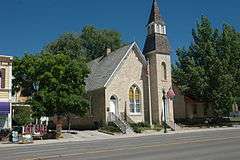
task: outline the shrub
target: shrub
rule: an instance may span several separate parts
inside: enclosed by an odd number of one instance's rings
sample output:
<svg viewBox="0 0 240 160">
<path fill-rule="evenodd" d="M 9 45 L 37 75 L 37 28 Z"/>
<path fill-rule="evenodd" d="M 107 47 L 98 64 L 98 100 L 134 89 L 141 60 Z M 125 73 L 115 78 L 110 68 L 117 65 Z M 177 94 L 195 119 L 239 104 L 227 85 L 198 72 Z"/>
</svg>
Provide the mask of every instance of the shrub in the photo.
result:
<svg viewBox="0 0 240 160">
<path fill-rule="evenodd" d="M 133 127 L 133 131 L 136 133 L 142 133 L 143 129 L 140 127 Z"/>
<path fill-rule="evenodd" d="M 150 124 L 142 122 L 141 122 L 137 123 L 137 125 L 138 127 L 149 128 L 151 127 Z"/>
<path fill-rule="evenodd" d="M 99 129 L 101 131 L 106 131 L 106 134 L 108 132 L 113 133 L 117 133 L 121 132 L 120 128 L 118 126 L 117 127 L 115 123 L 109 122 L 108 124 L 104 126 Z"/>
<path fill-rule="evenodd" d="M 146 124 L 141 122 L 139 123 L 131 123 L 130 125 L 135 133 L 142 133 L 146 125 Z"/>
<path fill-rule="evenodd" d="M 18 106 L 14 108 L 14 115 L 13 119 L 16 123 L 17 125 L 22 126 L 26 125 L 32 122 L 33 121 L 31 117 L 32 113 L 31 107 L 29 106 Z"/>
<path fill-rule="evenodd" d="M 230 119 L 229 118 L 217 117 L 214 117 L 210 118 L 191 118 L 193 119 L 188 118 L 176 119 L 175 122 L 178 123 L 185 125 L 194 126 L 207 126 L 205 125 L 209 126 L 222 125 L 226 124 L 230 122 Z"/>
<path fill-rule="evenodd" d="M 6 137 L 7 139 L 10 134 L 10 130 L 8 129 L 1 129 L 0 132 L 0 141 L 5 140 L 6 140 Z"/>
</svg>

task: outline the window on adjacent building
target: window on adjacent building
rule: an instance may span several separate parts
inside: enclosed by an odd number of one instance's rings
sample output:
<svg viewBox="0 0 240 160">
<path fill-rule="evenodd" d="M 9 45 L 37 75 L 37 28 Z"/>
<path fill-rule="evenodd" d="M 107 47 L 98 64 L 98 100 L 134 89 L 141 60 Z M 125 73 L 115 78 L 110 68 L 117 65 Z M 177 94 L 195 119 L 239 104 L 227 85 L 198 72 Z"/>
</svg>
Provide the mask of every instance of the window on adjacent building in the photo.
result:
<svg viewBox="0 0 240 160">
<path fill-rule="evenodd" d="M 197 105 L 195 103 L 193 106 L 193 114 L 196 115 L 197 115 L 197 111 L 198 113 L 197 109 Z"/>
<path fill-rule="evenodd" d="M 163 78 L 163 80 L 167 80 L 167 74 L 166 63 L 164 62 L 162 62 L 161 67 L 161 71 Z"/>
<path fill-rule="evenodd" d="M 1 69 L 0 70 L 0 86 L 2 89 L 5 88 L 5 74 L 6 70 L 3 68 Z"/>
<path fill-rule="evenodd" d="M 130 108 L 130 112 L 133 113 L 141 113 L 141 94 L 139 88 L 135 85 L 133 85 L 129 90 L 129 96 Z"/>
<path fill-rule="evenodd" d="M 207 106 L 205 106 L 204 109 L 204 116 L 207 116 L 208 114 L 209 107 Z"/>
</svg>

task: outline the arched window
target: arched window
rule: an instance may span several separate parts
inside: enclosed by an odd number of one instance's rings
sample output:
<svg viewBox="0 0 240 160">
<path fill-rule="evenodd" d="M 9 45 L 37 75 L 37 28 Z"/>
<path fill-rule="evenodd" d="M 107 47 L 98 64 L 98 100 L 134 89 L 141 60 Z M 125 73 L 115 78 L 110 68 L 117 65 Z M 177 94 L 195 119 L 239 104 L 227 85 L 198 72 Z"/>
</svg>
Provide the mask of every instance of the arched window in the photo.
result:
<svg viewBox="0 0 240 160">
<path fill-rule="evenodd" d="M 164 62 L 162 62 L 161 67 L 161 73 L 163 77 L 163 80 L 167 80 L 167 76 L 166 63 Z"/>
<path fill-rule="evenodd" d="M 132 87 L 131 87 L 129 91 L 129 95 L 130 107 L 130 112 L 134 112 L 134 91 Z"/>
<path fill-rule="evenodd" d="M 133 113 L 141 113 L 141 94 L 139 88 L 137 86 L 133 85 L 129 90 L 129 96 L 130 108 L 130 112 Z"/>
<path fill-rule="evenodd" d="M 162 25 L 158 25 L 158 33 L 162 34 L 161 33 L 162 27 L 160 26 Z"/>
</svg>

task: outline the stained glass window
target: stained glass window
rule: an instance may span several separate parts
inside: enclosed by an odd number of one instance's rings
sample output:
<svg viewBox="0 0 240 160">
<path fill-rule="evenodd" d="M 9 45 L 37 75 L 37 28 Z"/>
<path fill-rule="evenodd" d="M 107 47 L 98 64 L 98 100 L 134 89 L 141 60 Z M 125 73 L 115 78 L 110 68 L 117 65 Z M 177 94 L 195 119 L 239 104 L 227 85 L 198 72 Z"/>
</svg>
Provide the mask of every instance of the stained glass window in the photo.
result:
<svg viewBox="0 0 240 160">
<path fill-rule="evenodd" d="M 131 87 L 129 91 L 129 95 L 130 107 L 130 112 L 133 113 L 141 113 L 141 96 L 140 91 L 138 87 L 134 85 L 134 86 Z"/>
</svg>

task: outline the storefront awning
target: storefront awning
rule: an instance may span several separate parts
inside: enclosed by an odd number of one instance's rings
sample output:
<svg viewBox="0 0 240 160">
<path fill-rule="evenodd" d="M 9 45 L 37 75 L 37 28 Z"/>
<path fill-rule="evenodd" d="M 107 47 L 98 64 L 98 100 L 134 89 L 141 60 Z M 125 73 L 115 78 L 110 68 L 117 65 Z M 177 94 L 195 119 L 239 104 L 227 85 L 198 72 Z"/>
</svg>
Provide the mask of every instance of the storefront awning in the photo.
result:
<svg viewBox="0 0 240 160">
<path fill-rule="evenodd" d="M 10 103 L 8 102 L 0 102 L 0 115 L 8 115 L 10 112 Z"/>
</svg>

